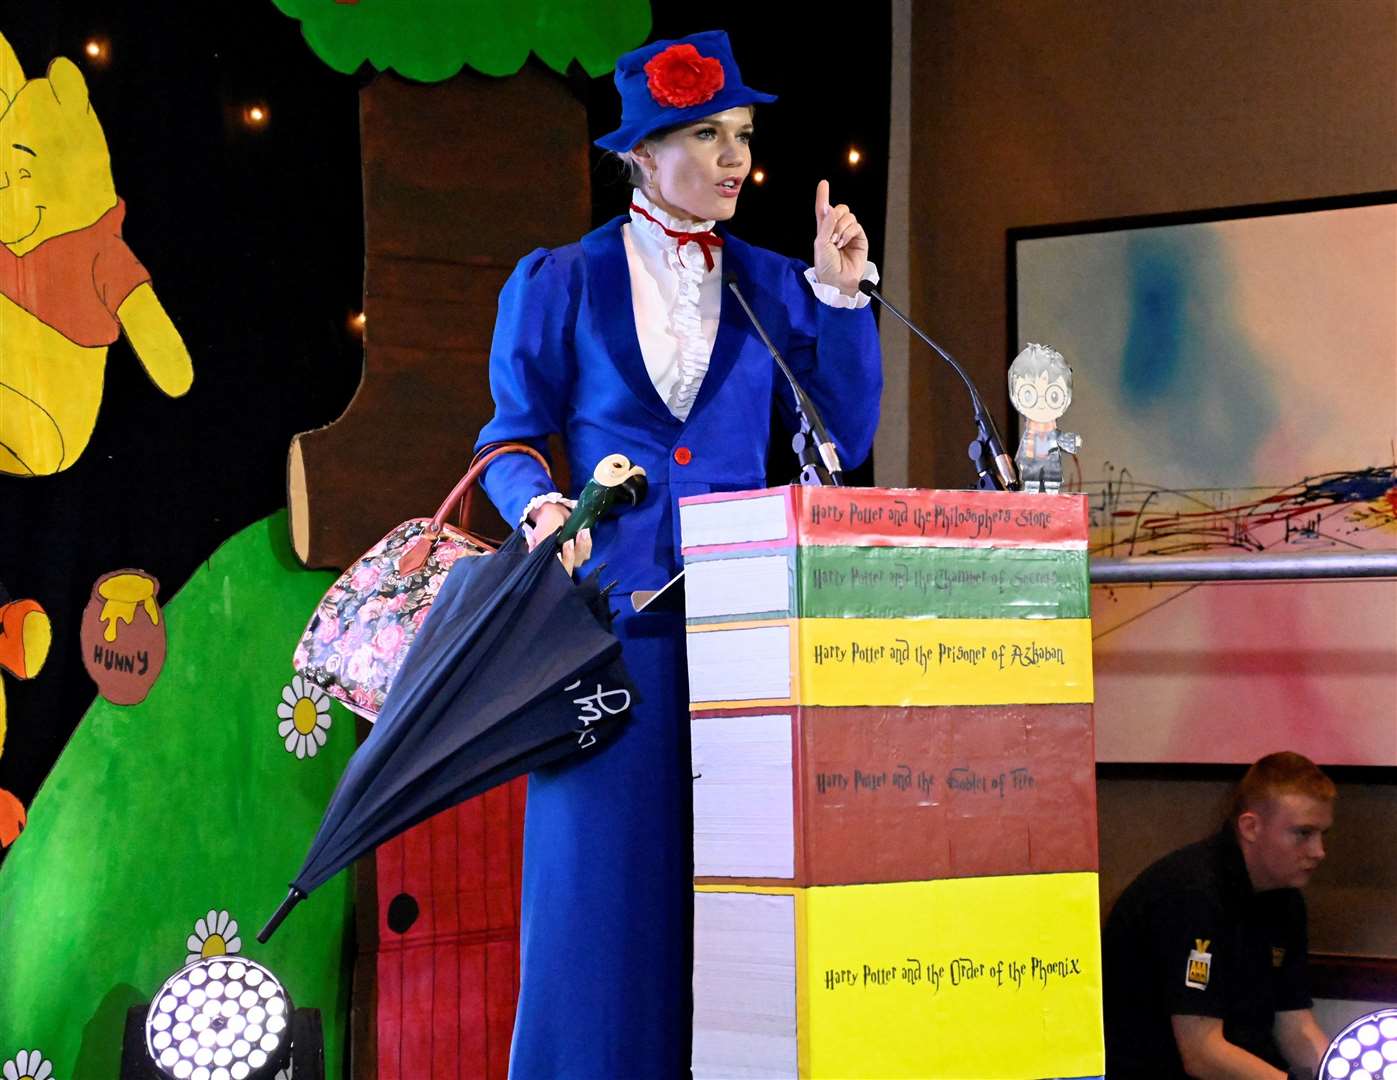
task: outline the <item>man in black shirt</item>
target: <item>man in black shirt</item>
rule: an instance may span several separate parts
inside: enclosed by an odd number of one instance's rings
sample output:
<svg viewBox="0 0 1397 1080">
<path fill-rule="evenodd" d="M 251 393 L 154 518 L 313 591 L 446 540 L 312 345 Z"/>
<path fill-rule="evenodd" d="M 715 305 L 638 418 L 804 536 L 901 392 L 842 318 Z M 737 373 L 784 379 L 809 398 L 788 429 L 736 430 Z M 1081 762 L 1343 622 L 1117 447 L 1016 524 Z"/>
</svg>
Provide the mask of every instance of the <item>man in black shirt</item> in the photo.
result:
<svg viewBox="0 0 1397 1080">
<path fill-rule="evenodd" d="M 1296 753 L 1270 754 L 1252 766 L 1237 789 L 1230 818 L 1219 834 L 1171 853 L 1145 870 L 1123 893 L 1108 918 L 1103 937 L 1105 1028 L 1109 1080 L 1186 1077 L 1273 1080 L 1312 1075 L 1329 1043 L 1314 1020 L 1308 986 L 1306 910 L 1300 891 L 1324 856 L 1323 836 L 1333 822 L 1334 785 L 1312 762 Z"/>
</svg>

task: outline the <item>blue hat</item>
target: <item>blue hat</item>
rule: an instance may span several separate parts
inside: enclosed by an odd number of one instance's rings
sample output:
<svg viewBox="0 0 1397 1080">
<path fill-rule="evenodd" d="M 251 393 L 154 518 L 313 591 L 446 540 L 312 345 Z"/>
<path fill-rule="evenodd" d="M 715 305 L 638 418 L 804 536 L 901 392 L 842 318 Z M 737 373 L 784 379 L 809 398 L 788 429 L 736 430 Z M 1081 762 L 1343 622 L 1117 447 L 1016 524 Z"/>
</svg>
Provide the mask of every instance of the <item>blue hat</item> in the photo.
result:
<svg viewBox="0 0 1397 1080">
<path fill-rule="evenodd" d="M 617 130 L 595 141 L 598 146 L 619 153 L 632 149 L 641 139 L 659 129 L 679 125 L 743 105 L 776 101 L 776 97 L 744 86 L 725 31 L 706 31 L 678 39 L 654 42 L 621 56 L 616 65 L 614 81 L 622 100 L 622 124 Z"/>
</svg>

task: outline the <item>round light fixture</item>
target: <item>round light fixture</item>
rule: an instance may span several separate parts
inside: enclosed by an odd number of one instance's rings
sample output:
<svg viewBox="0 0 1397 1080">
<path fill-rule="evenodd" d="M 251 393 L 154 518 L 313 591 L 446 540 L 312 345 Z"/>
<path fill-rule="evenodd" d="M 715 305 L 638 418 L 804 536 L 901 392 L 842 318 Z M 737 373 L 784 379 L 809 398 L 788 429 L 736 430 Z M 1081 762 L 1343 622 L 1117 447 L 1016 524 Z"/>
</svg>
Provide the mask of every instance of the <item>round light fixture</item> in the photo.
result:
<svg viewBox="0 0 1397 1080">
<path fill-rule="evenodd" d="M 109 62 L 111 56 L 109 39 L 98 35 L 94 35 L 86 40 L 82 47 L 82 51 L 90 65 L 95 68 L 105 68 Z"/>
<path fill-rule="evenodd" d="M 145 1023 L 146 1050 L 161 1073 L 174 1080 L 261 1080 L 272 1076 L 290 1060 L 292 1002 L 277 978 L 266 967 L 241 957 L 222 955 L 198 959 L 171 975 L 153 998 Z"/>
<path fill-rule="evenodd" d="M 1321 1062 L 1316 1080 L 1397 1080 L 1397 1009 L 1388 1008 L 1360 1016 L 1335 1036 Z"/>
</svg>

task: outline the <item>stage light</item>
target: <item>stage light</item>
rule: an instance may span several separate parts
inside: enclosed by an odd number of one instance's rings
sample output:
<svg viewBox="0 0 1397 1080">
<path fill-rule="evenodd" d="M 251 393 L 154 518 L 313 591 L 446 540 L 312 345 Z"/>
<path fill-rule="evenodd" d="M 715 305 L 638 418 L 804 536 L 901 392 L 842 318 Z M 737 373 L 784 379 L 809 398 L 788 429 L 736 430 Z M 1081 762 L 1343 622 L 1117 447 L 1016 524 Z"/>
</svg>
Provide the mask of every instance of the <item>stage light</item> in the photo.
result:
<svg viewBox="0 0 1397 1080">
<path fill-rule="evenodd" d="M 284 988 L 270 971 L 254 961 L 235 956 L 219 955 L 194 961 L 169 977 L 153 999 L 145 1019 L 146 1051 L 163 1076 L 178 1080 L 261 1080 L 271 1077 L 290 1060 L 292 1005 Z"/>
<path fill-rule="evenodd" d="M 1397 1080 L 1397 1009 L 1388 1008 L 1360 1016 L 1352 1022 L 1333 1039 L 1320 1065 L 1317 1080 Z"/>
<path fill-rule="evenodd" d="M 766 175 L 763 169 L 756 169 L 751 174 L 751 178 L 754 184 L 760 185 L 765 182 Z"/>
<path fill-rule="evenodd" d="M 852 166 L 857 166 L 861 160 L 861 152 L 856 148 L 850 148 L 847 157 L 848 163 Z"/>
</svg>

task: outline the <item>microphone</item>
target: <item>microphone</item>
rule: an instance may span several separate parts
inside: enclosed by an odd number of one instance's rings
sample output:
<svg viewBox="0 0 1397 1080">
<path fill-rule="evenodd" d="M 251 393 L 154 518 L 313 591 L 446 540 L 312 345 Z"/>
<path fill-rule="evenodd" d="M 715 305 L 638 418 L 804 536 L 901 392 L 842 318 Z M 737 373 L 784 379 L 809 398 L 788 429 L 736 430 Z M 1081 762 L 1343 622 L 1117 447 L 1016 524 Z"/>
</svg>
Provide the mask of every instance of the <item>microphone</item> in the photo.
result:
<svg viewBox="0 0 1397 1080">
<path fill-rule="evenodd" d="M 801 463 L 801 483 L 806 486 L 842 486 L 842 466 L 834 443 L 814 402 L 799 383 L 760 322 L 741 291 L 736 273 L 729 272 L 724 275 L 724 283 L 737 299 L 775 362 L 785 376 L 793 392 L 800 429 L 792 438 L 792 446 Z"/>
<path fill-rule="evenodd" d="M 859 290 L 877 301 L 950 365 L 964 382 L 970 395 L 979 438 L 971 443 L 969 453 L 976 466 L 980 487 L 1012 491 L 1018 488 L 1019 482 L 1012 458 L 1005 451 L 994 421 L 986 409 L 974 383 L 958 362 L 944 349 L 913 323 L 897 308 L 880 294 L 872 282 L 865 280 L 859 283 Z"/>
</svg>

